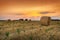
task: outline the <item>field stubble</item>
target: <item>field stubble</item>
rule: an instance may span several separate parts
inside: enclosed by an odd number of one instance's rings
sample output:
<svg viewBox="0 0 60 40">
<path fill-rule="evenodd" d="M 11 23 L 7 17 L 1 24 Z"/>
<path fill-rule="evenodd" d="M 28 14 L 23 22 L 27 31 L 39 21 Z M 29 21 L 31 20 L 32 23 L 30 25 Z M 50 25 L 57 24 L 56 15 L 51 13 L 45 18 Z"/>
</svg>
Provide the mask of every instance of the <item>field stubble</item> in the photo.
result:
<svg viewBox="0 0 60 40">
<path fill-rule="evenodd" d="M 47 26 L 44 26 L 40 25 L 40 21 L 3 21 L 5 22 L 0 22 L 0 40 L 60 40 L 59 36 L 60 38 L 60 29 L 59 31 L 60 28 L 58 22 L 53 22 L 52 20 L 51 25 Z"/>
</svg>

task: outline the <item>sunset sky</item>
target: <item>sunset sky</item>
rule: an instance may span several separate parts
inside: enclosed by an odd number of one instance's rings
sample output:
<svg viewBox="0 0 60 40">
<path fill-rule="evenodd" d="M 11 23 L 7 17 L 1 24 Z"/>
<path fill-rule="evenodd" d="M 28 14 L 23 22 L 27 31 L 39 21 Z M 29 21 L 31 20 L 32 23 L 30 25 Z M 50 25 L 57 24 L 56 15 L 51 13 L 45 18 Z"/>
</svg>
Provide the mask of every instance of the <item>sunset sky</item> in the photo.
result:
<svg viewBox="0 0 60 40">
<path fill-rule="evenodd" d="M 11 20 L 23 18 L 25 19 L 26 18 L 34 20 L 39 20 L 41 16 L 50 16 L 54 19 L 60 19 L 60 0 L 0 0 L 0 20 L 7 19 L 13 19 Z"/>
</svg>

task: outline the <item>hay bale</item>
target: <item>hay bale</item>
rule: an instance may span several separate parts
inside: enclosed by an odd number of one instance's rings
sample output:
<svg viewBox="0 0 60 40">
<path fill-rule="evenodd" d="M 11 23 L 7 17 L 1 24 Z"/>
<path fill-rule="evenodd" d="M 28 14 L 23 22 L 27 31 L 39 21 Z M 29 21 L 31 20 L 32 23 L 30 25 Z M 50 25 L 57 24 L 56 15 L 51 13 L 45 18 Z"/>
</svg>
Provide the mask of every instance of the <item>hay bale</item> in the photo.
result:
<svg viewBox="0 0 60 40">
<path fill-rule="evenodd" d="M 41 17 L 41 21 L 40 19 L 41 25 L 47 26 L 50 25 L 51 17 L 45 16 Z"/>
</svg>

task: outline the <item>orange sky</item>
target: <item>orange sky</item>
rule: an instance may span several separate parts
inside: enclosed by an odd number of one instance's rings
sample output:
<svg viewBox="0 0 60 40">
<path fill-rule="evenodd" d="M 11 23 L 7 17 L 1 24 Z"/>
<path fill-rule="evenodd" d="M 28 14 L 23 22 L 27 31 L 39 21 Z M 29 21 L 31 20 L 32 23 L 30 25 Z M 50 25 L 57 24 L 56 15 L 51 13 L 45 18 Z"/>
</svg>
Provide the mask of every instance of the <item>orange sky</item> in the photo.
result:
<svg viewBox="0 0 60 40">
<path fill-rule="evenodd" d="M 0 19 L 10 19 L 8 18 L 13 19 L 25 18 L 34 19 L 39 19 L 39 17 L 44 16 L 51 16 L 52 17 L 53 15 L 53 18 L 56 17 L 60 18 L 60 0 L 0 0 Z"/>
</svg>

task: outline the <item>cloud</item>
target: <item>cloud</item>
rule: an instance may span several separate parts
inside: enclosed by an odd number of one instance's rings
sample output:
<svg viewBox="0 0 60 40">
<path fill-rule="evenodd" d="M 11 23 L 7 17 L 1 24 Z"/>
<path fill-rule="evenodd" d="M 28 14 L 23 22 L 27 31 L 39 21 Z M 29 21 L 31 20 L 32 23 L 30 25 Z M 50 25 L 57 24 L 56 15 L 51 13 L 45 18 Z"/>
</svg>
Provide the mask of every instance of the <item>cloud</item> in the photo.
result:
<svg viewBox="0 0 60 40">
<path fill-rule="evenodd" d="M 45 14 L 54 13 L 56 12 L 52 12 L 46 11 L 45 12 L 41 12 L 38 14 Z"/>
<path fill-rule="evenodd" d="M 27 14 L 21 13 L 16 13 L 13 15 L 25 15 Z"/>
<path fill-rule="evenodd" d="M 50 18 L 55 19 L 60 19 L 60 17 L 56 16 L 53 16 Z"/>
</svg>

